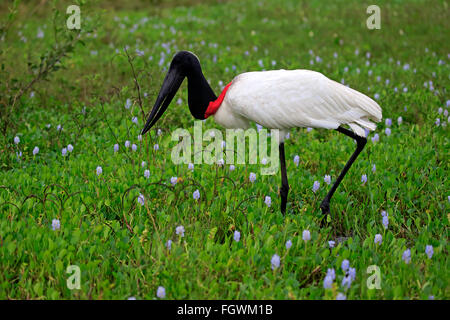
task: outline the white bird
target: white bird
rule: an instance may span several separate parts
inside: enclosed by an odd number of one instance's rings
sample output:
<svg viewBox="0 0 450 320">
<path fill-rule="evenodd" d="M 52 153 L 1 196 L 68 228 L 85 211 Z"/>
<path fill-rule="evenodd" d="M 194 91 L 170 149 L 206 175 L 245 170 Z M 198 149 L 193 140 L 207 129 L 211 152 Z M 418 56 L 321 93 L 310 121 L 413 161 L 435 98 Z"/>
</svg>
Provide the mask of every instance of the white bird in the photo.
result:
<svg viewBox="0 0 450 320">
<path fill-rule="evenodd" d="M 180 51 L 174 56 L 158 96 L 142 133 L 146 133 L 164 113 L 184 79 L 188 78 L 188 102 L 191 113 L 196 119 L 204 119 L 213 114 L 216 122 L 226 128 L 236 128 L 247 129 L 253 121 L 269 129 L 277 129 L 281 130 L 279 145 L 282 183 L 280 191 L 281 201 L 281 211 L 285 214 L 289 187 L 286 172 L 284 144 L 284 138 L 288 130 L 295 127 L 306 127 L 334 129 L 356 140 L 357 147 L 319 207 L 325 215 L 329 212 L 329 203 L 335 191 L 350 167 L 366 144 L 365 130 L 373 131 L 376 127 L 375 122 L 381 121 L 382 113 L 380 106 L 373 100 L 365 95 L 330 79 L 318 72 L 307 70 L 279 70 L 243 73 L 237 76 L 229 83 L 217 98 L 204 76 L 197 56 L 187 51 Z M 351 130 L 345 129 L 342 125 L 347 125 Z"/>
</svg>

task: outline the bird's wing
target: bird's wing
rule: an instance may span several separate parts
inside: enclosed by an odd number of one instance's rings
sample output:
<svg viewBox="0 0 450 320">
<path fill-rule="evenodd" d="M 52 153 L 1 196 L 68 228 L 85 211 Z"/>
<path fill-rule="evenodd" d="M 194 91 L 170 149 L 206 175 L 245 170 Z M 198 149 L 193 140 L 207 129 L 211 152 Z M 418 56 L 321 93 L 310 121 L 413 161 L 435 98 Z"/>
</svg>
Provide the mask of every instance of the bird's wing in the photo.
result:
<svg viewBox="0 0 450 320">
<path fill-rule="evenodd" d="M 374 130 L 377 126 L 369 120 L 377 122 L 381 120 L 382 114 L 381 109 L 377 103 L 365 95 L 359 92 L 327 78 L 322 73 L 306 70 L 275 70 L 277 71 L 253 72 L 243 73 L 234 79 L 225 98 L 230 106 L 231 110 L 239 115 L 269 128 L 287 129 L 294 127 L 311 127 L 333 129 L 346 123 L 357 135 L 364 136 L 363 128 Z"/>
</svg>

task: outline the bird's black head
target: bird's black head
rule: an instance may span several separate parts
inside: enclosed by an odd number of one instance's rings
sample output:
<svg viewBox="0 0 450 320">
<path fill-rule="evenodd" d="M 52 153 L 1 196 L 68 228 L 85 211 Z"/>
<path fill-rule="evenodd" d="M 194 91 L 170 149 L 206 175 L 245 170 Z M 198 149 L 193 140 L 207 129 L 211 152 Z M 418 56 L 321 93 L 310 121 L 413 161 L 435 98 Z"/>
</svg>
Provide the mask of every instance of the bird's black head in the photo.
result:
<svg viewBox="0 0 450 320">
<path fill-rule="evenodd" d="M 189 92 L 193 84 L 197 88 L 196 84 L 202 77 L 205 83 L 206 81 L 203 76 L 199 60 L 196 55 L 188 51 L 179 51 L 173 58 L 153 108 L 141 133 L 144 134 L 153 126 L 166 110 L 179 88 L 185 77 L 187 77 L 189 82 Z M 191 112 L 196 118 L 200 117 L 202 111 L 197 107 L 191 107 L 191 100 L 196 100 L 198 97 L 191 99 L 191 92 L 189 94 L 189 104 Z M 197 94 L 204 95 L 204 89 L 201 85 L 196 93 Z M 212 91 L 208 84 L 207 86 L 211 92 Z"/>
</svg>

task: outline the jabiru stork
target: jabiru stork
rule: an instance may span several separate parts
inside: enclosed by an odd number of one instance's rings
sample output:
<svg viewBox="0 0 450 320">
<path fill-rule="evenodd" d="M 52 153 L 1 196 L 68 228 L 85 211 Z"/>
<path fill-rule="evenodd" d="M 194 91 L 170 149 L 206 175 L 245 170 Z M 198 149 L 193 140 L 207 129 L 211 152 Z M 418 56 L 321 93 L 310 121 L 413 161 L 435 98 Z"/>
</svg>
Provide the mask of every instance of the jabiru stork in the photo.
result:
<svg viewBox="0 0 450 320">
<path fill-rule="evenodd" d="M 188 103 L 190 111 L 194 118 L 202 120 L 212 115 L 217 123 L 226 128 L 248 129 L 251 122 L 255 122 L 267 128 L 280 130 L 279 153 L 281 173 L 281 213 L 285 213 L 289 187 L 286 171 L 284 137 L 290 128 L 299 127 L 307 127 L 333 129 L 356 140 L 356 149 L 346 164 L 320 205 L 323 214 L 328 214 L 330 209 L 330 200 L 347 172 L 366 144 L 365 130 L 375 131 L 376 125 L 372 121 L 379 122 L 382 117 L 382 110 L 375 101 L 363 94 L 330 79 L 318 72 L 307 70 L 278 70 L 242 73 L 234 78 L 224 89 L 218 98 L 204 77 L 198 56 L 188 51 L 180 51 L 174 55 L 153 108 L 141 133 L 143 135 L 153 126 L 166 110 L 184 79 L 188 78 Z M 347 125 L 350 129 L 346 129 L 342 125 Z"/>
</svg>

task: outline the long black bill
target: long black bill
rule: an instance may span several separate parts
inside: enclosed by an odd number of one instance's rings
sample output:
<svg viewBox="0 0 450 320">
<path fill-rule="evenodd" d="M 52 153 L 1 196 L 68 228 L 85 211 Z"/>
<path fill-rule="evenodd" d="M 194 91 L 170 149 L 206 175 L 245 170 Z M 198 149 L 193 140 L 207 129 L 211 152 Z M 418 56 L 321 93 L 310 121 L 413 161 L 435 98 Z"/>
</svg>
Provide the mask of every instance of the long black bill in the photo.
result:
<svg viewBox="0 0 450 320">
<path fill-rule="evenodd" d="M 165 78 L 155 103 L 153 108 L 141 133 L 143 135 L 152 128 L 152 127 L 162 115 L 165 111 L 169 105 L 183 81 L 184 77 L 176 68 L 170 68 Z"/>
</svg>

